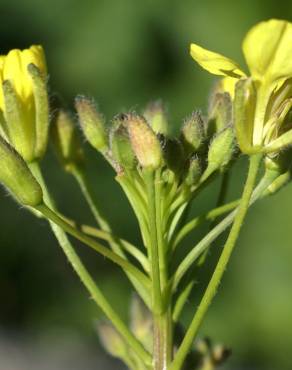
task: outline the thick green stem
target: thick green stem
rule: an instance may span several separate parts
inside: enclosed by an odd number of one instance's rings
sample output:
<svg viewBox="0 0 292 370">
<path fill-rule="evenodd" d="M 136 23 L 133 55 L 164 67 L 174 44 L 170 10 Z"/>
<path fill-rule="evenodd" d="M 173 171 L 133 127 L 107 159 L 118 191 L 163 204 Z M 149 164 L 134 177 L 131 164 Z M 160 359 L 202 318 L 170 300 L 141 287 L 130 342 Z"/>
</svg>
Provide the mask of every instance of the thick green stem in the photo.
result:
<svg viewBox="0 0 292 370">
<path fill-rule="evenodd" d="M 246 182 L 238 210 L 235 217 L 234 222 L 216 267 L 206 290 L 199 306 L 189 327 L 182 343 L 170 368 L 170 370 L 180 370 L 182 367 L 186 357 L 192 345 L 199 328 L 208 309 L 215 295 L 233 250 L 248 209 L 257 174 L 262 157 L 261 155 L 255 155 L 250 157 L 250 166 Z"/>
<path fill-rule="evenodd" d="M 171 305 L 169 300 L 165 299 L 164 295 L 168 281 L 168 269 L 166 255 L 167 248 L 166 243 L 163 222 L 164 214 L 162 204 L 165 196 L 163 189 L 159 171 L 154 172 L 150 171 L 145 172 L 144 176 L 147 190 L 148 202 L 149 237 L 150 243 L 150 258 L 152 270 L 153 308 L 153 323 L 154 327 L 153 332 L 154 337 L 153 350 L 153 354 L 154 370 L 165 370 L 172 359 L 172 322 Z"/>
<path fill-rule="evenodd" d="M 150 255 L 151 267 L 152 288 L 153 302 L 153 309 L 155 313 L 160 314 L 162 310 L 162 295 L 161 288 L 160 267 L 159 252 L 157 232 L 156 216 L 155 187 L 154 181 L 155 179 L 155 175 L 154 171 L 145 170 L 145 179 L 147 191 L 148 201 L 148 211 L 149 233 L 149 238 L 150 246 L 148 247 Z"/>
<path fill-rule="evenodd" d="M 141 344 L 133 335 L 111 306 L 95 283 L 91 276 L 76 253 L 67 236 L 63 229 L 54 223 L 50 222 L 51 227 L 58 241 L 60 246 L 68 259 L 73 268 L 88 291 L 96 304 L 100 307 L 103 312 L 112 323 L 124 339 L 142 361 L 146 364 L 151 365 L 151 357 Z M 45 201 L 54 209 L 54 203 L 48 191 L 38 164 L 32 163 L 30 168 L 42 187 Z"/>
</svg>

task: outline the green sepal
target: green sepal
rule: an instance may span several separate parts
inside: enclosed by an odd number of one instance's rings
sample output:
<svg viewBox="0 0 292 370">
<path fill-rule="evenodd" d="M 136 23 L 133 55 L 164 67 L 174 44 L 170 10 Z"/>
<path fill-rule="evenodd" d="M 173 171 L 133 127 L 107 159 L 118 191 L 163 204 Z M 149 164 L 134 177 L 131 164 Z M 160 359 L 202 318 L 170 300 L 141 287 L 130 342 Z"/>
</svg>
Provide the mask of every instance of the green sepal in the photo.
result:
<svg viewBox="0 0 292 370">
<path fill-rule="evenodd" d="M 191 154 L 199 151 L 204 143 L 205 138 L 205 134 L 204 121 L 199 111 L 195 111 L 190 117 L 186 118 L 183 124 L 181 131 L 181 140 L 185 149 L 186 153 Z"/>
<path fill-rule="evenodd" d="M 47 149 L 49 125 L 49 103 L 47 87 L 47 82 L 38 67 L 33 64 L 29 64 L 27 68 L 28 72 L 31 77 L 33 90 L 35 111 L 35 138 L 34 157 L 37 159 L 41 159 L 44 155 Z"/>
<path fill-rule="evenodd" d="M 123 124 L 118 125 L 113 125 L 112 129 L 110 133 L 110 146 L 113 158 L 120 165 L 125 168 L 130 170 L 136 168 L 137 162 L 134 151 L 133 151 L 129 137 L 129 134 L 126 128 Z"/>
<path fill-rule="evenodd" d="M 22 105 L 19 99 L 16 94 L 12 84 L 9 80 L 5 80 L 2 85 L 4 98 L 5 110 L 5 119 L 7 126 L 7 130 L 9 141 L 16 150 L 23 158 L 26 162 L 30 162 L 34 160 L 35 135 L 34 122 L 30 118 L 25 115 Z"/>
<path fill-rule="evenodd" d="M 52 130 L 52 141 L 55 151 L 60 162 L 64 169 L 69 172 L 71 171 L 72 167 L 82 165 L 84 159 L 84 155 L 80 140 L 74 122 L 73 118 L 70 112 L 63 109 L 61 109 L 57 112 L 53 121 Z"/>
<path fill-rule="evenodd" d="M 78 114 L 80 126 L 85 137 L 90 144 L 97 150 L 103 153 L 108 150 L 108 140 L 107 133 L 105 127 L 105 119 L 103 115 L 98 111 L 94 102 L 90 99 L 83 96 L 77 96 L 75 100 L 75 106 Z"/>
<path fill-rule="evenodd" d="M 0 136 L 0 156 L 1 160 L 0 173 L 0 181 L 19 202 L 26 206 L 36 207 L 43 202 L 43 196 L 41 188 L 39 184 L 32 174 L 22 157 L 17 153 L 15 149 Z"/>
<path fill-rule="evenodd" d="M 242 79 L 237 82 L 235 88 L 235 94 L 233 108 L 234 123 L 236 136 L 239 148 L 243 153 L 250 154 L 254 153 L 256 148 L 253 148 L 252 144 L 253 136 L 254 119 L 256 100 L 256 93 L 253 82 L 251 78 L 247 79 Z"/>
<path fill-rule="evenodd" d="M 152 128 L 154 132 L 158 134 L 162 134 L 166 136 L 168 135 L 169 128 L 168 121 L 165 108 L 160 100 L 149 103 L 143 113 L 143 117 L 144 116 L 146 120 Z"/>
</svg>

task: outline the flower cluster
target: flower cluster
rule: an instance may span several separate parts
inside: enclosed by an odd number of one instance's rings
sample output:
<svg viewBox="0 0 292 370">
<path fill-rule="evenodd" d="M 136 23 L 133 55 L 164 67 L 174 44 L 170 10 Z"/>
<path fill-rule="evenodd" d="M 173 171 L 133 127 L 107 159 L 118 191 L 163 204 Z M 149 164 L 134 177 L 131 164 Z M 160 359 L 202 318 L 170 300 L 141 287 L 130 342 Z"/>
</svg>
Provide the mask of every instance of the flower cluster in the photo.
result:
<svg viewBox="0 0 292 370">
<path fill-rule="evenodd" d="M 257 152 L 274 153 L 292 144 L 291 118 L 289 114 L 292 104 L 292 64 L 291 60 L 292 46 L 292 24 L 286 21 L 274 19 L 257 24 L 249 31 L 243 42 L 243 52 L 250 72 L 250 76 L 241 70 L 237 63 L 219 54 L 207 50 L 195 44 L 191 44 L 191 54 L 198 64 L 214 75 L 226 76 L 222 79 L 220 89 L 229 93 L 233 97 L 234 111 L 234 120 L 238 143 L 243 153 L 253 153 Z"/>
<path fill-rule="evenodd" d="M 195 44 L 191 44 L 191 54 L 198 64 L 213 74 L 223 76 L 214 88 L 206 116 L 197 110 L 184 119 L 177 135 L 172 135 L 167 112 L 161 102 L 151 103 L 139 113 L 133 112 L 119 113 L 108 123 L 92 99 L 82 96 L 76 97 L 75 106 L 82 134 L 93 148 L 102 155 L 115 171 L 115 177 L 126 195 L 137 219 L 141 235 L 141 247 L 134 245 L 115 234 L 108 220 L 104 217 L 92 192 L 86 169 L 86 158 L 73 113 L 60 107 L 51 114 L 48 97 L 46 64 L 42 46 L 33 46 L 26 50 L 13 50 L 0 58 L 0 181 L 20 203 L 35 214 L 48 220 L 60 246 L 91 296 L 111 323 L 99 325 L 100 340 L 111 354 L 122 359 L 132 370 L 179 370 L 189 361 L 193 369 L 214 369 L 228 357 L 229 350 L 221 346 L 212 346 L 210 341 L 202 341 L 195 347 L 194 340 L 204 316 L 217 290 L 235 244 L 248 209 L 257 200 L 274 193 L 290 181 L 292 132 L 292 23 L 274 19 L 258 24 L 249 31 L 243 42 L 243 51 L 250 73 L 246 74 L 233 60 L 207 50 Z M 141 300 L 133 302 L 130 331 L 107 300 L 79 258 L 67 235 L 69 234 L 119 266 L 127 277 Z M 97 227 L 84 225 L 63 215 L 57 208 L 42 176 L 40 162 L 46 152 L 49 134 L 61 166 L 77 181 L 97 223 Z M 231 229 L 211 279 L 195 314 L 181 341 L 173 335 L 179 329 L 179 318 L 194 284 L 193 274 L 187 274 L 194 265 L 202 265 L 208 249 L 216 238 L 230 226 Z M 226 183 L 228 171 L 242 153 L 248 155 L 250 163 L 246 182 L 241 199 L 225 204 Z M 189 220 L 188 212 L 196 196 L 215 178 L 222 174 L 223 178 L 217 207 L 202 215 Z M 196 245 L 182 251 L 182 258 L 177 261 L 176 252 L 179 245 L 203 221 L 211 221 L 211 229 Z M 263 158 L 265 165 L 261 180 L 257 178 Z M 225 213 L 229 214 L 217 224 L 213 221 Z M 50 131 L 48 121 L 53 117 Z"/>
</svg>

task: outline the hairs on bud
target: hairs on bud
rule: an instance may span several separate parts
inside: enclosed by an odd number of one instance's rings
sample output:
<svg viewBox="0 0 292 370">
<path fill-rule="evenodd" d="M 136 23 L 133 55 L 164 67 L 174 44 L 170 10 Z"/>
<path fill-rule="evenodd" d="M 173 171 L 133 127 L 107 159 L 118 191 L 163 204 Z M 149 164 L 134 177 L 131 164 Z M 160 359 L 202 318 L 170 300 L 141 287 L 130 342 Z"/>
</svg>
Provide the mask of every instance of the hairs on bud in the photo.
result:
<svg viewBox="0 0 292 370">
<path fill-rule="evenodd" d="M 80 126 L 83 133 L 88 142 L 97 150 L 103 153 L 108 150 L 108 140 L 107 133 L 105 127 L 105 118 L 98 110 L 95 103 L 92 99 L 80 95 L 75 98 L 75 106 L 78 114 Z"/>
<path fill-rule="evenodd" d="M 152 129 L 147 123 L 144 118 L 136 114 L 128 114 L 125 122 L 127 126 L 128 131 L 133 150 L 140 164 L 144 168 L 148 168 L 154 170 L 160 167 L 162 163 L 162 152 L 160 144 L 158 138 Z"/>
</svg>

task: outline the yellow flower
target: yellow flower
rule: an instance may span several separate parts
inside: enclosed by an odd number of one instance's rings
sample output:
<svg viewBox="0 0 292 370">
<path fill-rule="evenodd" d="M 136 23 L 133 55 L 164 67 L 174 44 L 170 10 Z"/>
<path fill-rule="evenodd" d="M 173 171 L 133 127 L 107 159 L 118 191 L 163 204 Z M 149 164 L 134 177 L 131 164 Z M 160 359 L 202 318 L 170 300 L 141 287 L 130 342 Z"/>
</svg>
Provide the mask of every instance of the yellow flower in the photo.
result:
<svg viewBox="0 0 292 370">
<path fill-rule="evenodd" d="M 243 152 L 251 153 L 257 151 L 274 152 L 285 146 L 289 145 L 292 141 L 292 132 L 287 122 L 287 116 L 292 105 L 292 23 L 282 20 L 273 19 L 257 24 L 248 32 L 243 42 L 242 48 L 250 73 L 250 78 L 243 72 L 237 63 L 219 54 L 207 50 L 195 44 L 191 44 L 191 55 L 199 65 L 214 75 L 226 76 L 222 79 L 221 88 L 229 93 L 234 100 L 235 125 L 239 144 Z M 235 106 L 240 103 L 241 107 Z M 242 127 L 244 121 L 245 127 Z"/>
<path fill-rule="evenodd" d="M 29 49 L 21 50 L 16 49 L 12 50 L 5 56 L 0 56 L 0 104 L 1 118 L 0 122 L 1 130 L 1 134 L 8 140 L 27 162 L 39 159 L 44 154 L 47 144 L 49 115 L 48 112 L 48 103 L 46 86 L 47 72 L 44 52 L 42 46 L 31 46 Z"/>
</svg>

